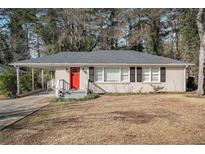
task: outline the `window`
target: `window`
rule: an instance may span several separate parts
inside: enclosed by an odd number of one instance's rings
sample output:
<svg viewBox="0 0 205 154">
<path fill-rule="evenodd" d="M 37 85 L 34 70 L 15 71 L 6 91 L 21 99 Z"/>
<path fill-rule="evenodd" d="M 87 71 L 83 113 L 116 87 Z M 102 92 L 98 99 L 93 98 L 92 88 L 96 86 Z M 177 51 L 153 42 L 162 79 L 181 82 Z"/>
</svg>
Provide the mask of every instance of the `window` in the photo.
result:
<svg viewBox="0 0 205 154">
<path fill-rule="evenodd" d="M 119 82 L 120 80 L 120 72 L 119 68 L 104 68 L 104 81 L 107 82 Z"/>
<path fill-rule="evenodd" d="M 150 74 L 151 76 L 150 72 L 150 68 L 143 68 L 142 71 L 142 81 L 145 82 L 150 82 Z"/>
<path fill-rule="evenodd" d="M 129 69 L 127 68 L 122 68 L 121 71 L 121 81 L 124 82 L 128 82 L 129 80 Z"/>
<path fill-rule="evenodd" d="M 160 82 L 160 69 L 158 68 L 143 68 L 142 71 L 142 81 L 145 82 Z"/>
<path fill-rule="evenodd" d="M 95 72 L 94 70 L 95 74 L 95 82 L 102 82 L 103 80 L 103 68 L 95 68 Z"/>
<path fill-rule="evenodd" d="M 79 68 L 77 68 L 73 67 L 72 69 L 71 67 L 71 72 L 74 73 L 78 73 L 79 72 Z"/>
<path fill-rule="evenodd" d="M 159 82 L 160 81 L 160 77 L 159 68 L 152 68 L 151 71 L 151 81 L 154 82 Z"/>
<path fill-rule="evenodd" d="M 114 82 L 112 83 L 121 82 L 127 82 L 131 81 L 129 79 L 130 74 L 129 76 L 129 68 L 111 68 L 109 67 L 105 68 L 98 67 L 94 68 L 94 81 L 97 82 Z"/>
</svg>

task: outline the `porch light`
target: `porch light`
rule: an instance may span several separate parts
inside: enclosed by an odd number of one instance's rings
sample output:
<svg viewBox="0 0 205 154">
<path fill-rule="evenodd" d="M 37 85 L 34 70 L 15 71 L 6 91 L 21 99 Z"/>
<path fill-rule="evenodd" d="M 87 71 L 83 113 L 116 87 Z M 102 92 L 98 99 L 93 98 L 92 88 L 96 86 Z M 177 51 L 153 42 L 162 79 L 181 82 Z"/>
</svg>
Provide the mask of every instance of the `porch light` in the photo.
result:
<svg viewBox="0 0 205 154">
<path fill-rule="evenodd" d="M 66 68 L 66 72 L 70 73 L 69 72 L 69 68 Z"/>
<path fill-rule="evenodd" d="M 82 69 L 83 70 L 86 75 L 87 73 L 87 71 L 83 66 Z"/>
</svg>

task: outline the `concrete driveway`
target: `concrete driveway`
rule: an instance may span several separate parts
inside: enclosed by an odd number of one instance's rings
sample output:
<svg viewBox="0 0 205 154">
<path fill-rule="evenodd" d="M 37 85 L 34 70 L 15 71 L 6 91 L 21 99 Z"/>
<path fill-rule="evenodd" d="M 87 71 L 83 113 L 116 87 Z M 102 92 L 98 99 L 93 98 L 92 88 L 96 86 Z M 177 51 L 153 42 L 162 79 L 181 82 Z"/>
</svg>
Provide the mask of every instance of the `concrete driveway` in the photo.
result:
<svg viewBox="0 0 205 154">
<path fill-rule="evenodd" d="M 19 120 L 32 113 L 49 104 L 50 103 L 49 100 L 50 100 L 55 96 L 53 95 L 45 92 L 41 92 L 41 93 L 33 95 L 20 98 L 5 100 L 1 100 L 0 103 L 0 130 Z"/>
</svg>

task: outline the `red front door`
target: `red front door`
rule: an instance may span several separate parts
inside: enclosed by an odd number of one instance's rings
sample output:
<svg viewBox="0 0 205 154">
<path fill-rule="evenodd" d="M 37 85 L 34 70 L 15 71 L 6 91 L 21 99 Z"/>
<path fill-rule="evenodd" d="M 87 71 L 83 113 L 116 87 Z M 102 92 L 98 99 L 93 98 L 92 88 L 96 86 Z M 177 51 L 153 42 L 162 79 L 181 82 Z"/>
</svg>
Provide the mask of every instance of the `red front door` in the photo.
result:
<svg viewBox="0 0 205 154">
<path fill-rule="evenodd" d="M 79 89 L 80 85 L 80 68 L 78 67 L 71 67 L 70 70 L 70 77 L 71 89 Z"/>
</svg>

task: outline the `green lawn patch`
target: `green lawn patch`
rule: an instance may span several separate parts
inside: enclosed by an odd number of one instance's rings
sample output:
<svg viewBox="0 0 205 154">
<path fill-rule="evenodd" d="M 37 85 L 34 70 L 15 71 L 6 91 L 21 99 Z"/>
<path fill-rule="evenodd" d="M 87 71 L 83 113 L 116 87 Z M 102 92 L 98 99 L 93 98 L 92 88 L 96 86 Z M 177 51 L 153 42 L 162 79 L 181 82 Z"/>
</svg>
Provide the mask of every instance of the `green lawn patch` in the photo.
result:
<svg viewBox="0 0 205 154">
<path fill-rule="evenodd" d="M 40 125 L 48 123 L 44 120 L 40 120 L 32 122 L 36 125 Z"/>
<path fill-rule="evenodd" d="M 11 139 L 9 137 L 5 136 L 0 136 L 0 144 L 3 144 L 9 141 Z"/>
<path fill-rule="evenodd" d="M 56 110 L 46 110 L 48 111 L 44 111 L 43 114 L 43 115 L 48 116 L 50 115 L 60 113 Z"/>
</svg>

